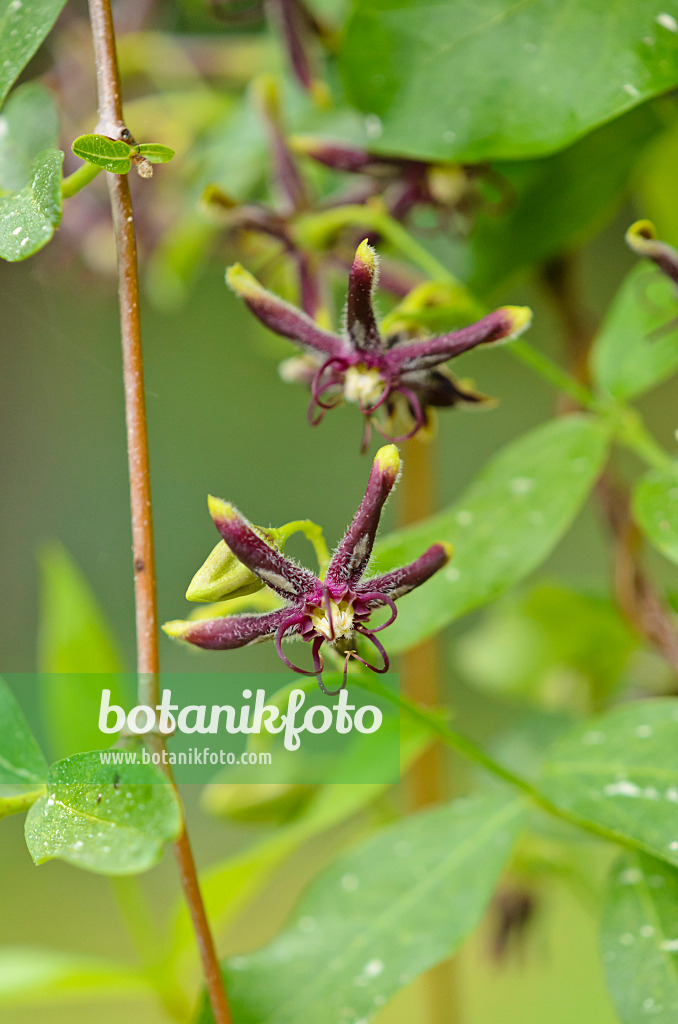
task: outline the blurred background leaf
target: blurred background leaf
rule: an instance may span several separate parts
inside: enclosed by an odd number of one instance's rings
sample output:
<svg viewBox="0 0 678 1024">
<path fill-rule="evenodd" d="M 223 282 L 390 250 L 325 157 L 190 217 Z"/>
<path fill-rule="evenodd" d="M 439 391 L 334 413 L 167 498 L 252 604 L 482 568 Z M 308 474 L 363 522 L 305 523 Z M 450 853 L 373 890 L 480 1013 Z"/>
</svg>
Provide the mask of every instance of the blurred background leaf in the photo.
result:
<svg viewBox="0 0 678 1024">
<path fill-rule="evenodd" d="M 64 1000 L 103 999 L 107 1001 L 124 1001 L 130 998 L 152 997 L 152 991 L 141 971 L 131 966 L 90 956 L 29 947 L 6 947 L 0 950 L 0 1006 L 15 1007 L 23 1004 L 36 1005 Z"/>
<path fill-rule="evenodd" d="M 554 746 L 543 767 L 538 787 L 553 803 L 585 820 L 609 830 L 624 840 L 674 865 L 678 865 L 678 839 L 675 832 L 678 815 L 678 767 L 674 756 L 678 740 L 678 699 L 659 699 L 651 701 L 639 701 L 617 707 L 578 726 Z"/>
<path fill-rule="evenodd" d="M 454 646 L 453 658 L 463 675 L 475 685 L 494 693 L 553 708 L 588 710 L 604 701 L 620 684 L 632 654 L 640 643 L 610 598 L 553 582 L 537 582 L 530 589 L 515 593 L 490 607 L 477 626 L 466 631 Z"/>
<path fill-rule="evenodd" d="M 636 486 L 634 494 L 633 507 L 635 518 L 645 534 L 654 546 L 673 562 L 678 564 L 678 473 L 653 471 L 641 479 Z"/>
<path fill-rule="evenodd" d="M 3 0 L 0 16 L 0 106 L 4 101 L 8 92 L 14 82 L 50 31 L 66 0 L 7 0 Z"/>
<path fill-rule="evenodd" d="M 0 677 L 0 786 L 20 786 L 40 784 L 45 781 L 47 774 L 47 763 L 14 696 L 5 682 Z"/>
<path fill-rule="evenodd" d="M 381 570 L 408 562 L 431 544 L 445 539 L 456 549 L 449 565 L 404 601 L 398 618 L 389 631 L 389 650 L 403 650 L 423 640 L 463 614 L 495 598 L 529 574 L 546 558 L 581 508 L 600 471 L 607 454 L 609 439 L 606 426 L 590 416 L 570 416 L 552 421 L 508 445 L 492 459 L 453 507 L 426 521 L 383 538 L 376 548 L 377 569 Z"/>
<path fill-rule="evenodd" d="M 591 360 L 593 376 L 601 390 L 618 398 L 634 398 L 671 375 L 678 366 L 678 325 L 676 321 L 676 296 L 675 285 L 655 268 L 641 262 L 627 277 L 610 307 L 592 349 Z"/>
<path fill-rule="evenodd" d="M 40 612 L 38 642 L 38 669 L 41 674 L 42 714 L 54 757 L 61 757 L 86 750 L 98 749 L 101 745 L 101 733 L 97 727 L 101 694 L 101 674 L 107 674 L 106 687 L 111 689 L 111 703 L 124 705 L 128 696 L 122 676 L 122 659 L 99 604 L 89 585 L 65 549 L 57 543 L 42 546 L 39 557 L 41 574 Z"/>
<path fill-rule="evenodd" d="M 302 1021 L 332 1024 L 342 1017 L 347 1020 L 370 1019 L 398 989 L 453 951 L 480 920 L 519 829 L 523 803 L 512 796 L 494 794 L 454 803 L 406 818 L 342 856 L 316 878 L 302 897 L 285 929 L 263 950 L 226 962 L 227 985 L 235 1011 L 242 1024 L 289 1024 Z M 200 1019 L 205 1024 L 213 1019 L 207 1007 Z"/>
</svg>

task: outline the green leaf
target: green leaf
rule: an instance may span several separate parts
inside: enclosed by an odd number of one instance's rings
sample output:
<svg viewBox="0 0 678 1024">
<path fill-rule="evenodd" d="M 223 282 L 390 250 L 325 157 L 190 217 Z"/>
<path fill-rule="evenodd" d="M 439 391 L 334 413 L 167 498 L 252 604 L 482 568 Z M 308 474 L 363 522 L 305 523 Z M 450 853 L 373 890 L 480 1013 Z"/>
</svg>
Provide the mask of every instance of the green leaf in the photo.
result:
<svg viewBox="0 0 678 1024">
<path fill-rule="evenodd" d="M 113 173 L 124 174 L 130 170 L 134 150 L 124 141 L 111 139 L 105 136 L 94 134 L 87 134 L 76 138 L 71 147 L 74 154 L 82 159 Z"/>
<path fill-rule="evenodd" d="M 41 591 L 39 633 L 39 671 L 55 673 L 83 672 L 114 673 L 122 671 L 122 660 L 103 613 L 90 586 L 68 553 L 61 545 L 54 543 L 42 548 L 40 553 Z"/>
<path fill-rule="evenodd" d="M 0 187 L 6 192 L 18 192 L 30 182 L 32 162 L 39 153 L 57 148 L 59 139 L 58 115 L 52 94 L 39 83 L 28 83 L 17 88 L 9 98 L 0 117 Z"/>
<path fill-rule="evenodd" d="M 138 998 L 146 993 L 150 996 L 152 991 L 146 978 L 141 971 L 121 963 L 88 956 L 33 948 L 5 947 L 0 952 L 0 1006 L 29 1006 L 61 999 L 84 999 L 128 1000 L 132 997 Z"/>
<path fill-rule="evenodd" d="M 0 195 L 0 257 L 12 261 L 22 260 L 38 251 L 50 240 L 61 219 L 61 166 L 64 155 L 58 149 L 58 118 L 52 95 L 39 84 L 29 83 L 15 89 L 0 116 L 0 191 L 5 194 Z"/>
<path fill-rule="evenodd" d="M 159 770 L 151 765 L 102 765 L 100 750 L 67 758 L 52 765 L 47 778 L 47 793 L 30 810 L 26 820 L 26 841 L 33 860 L 38 865 L 55 858 L 64 860 L 78 867 L 107 875 L 123 875 L 146 871 L 161 859 L 164 844 L 177 838 L 182 826 L 181 810 L 172 788 Z"/>
<path fill-rule="evenodd" d="M 0 107 L 4 101 L 12 85 L 50 31 L 66 0 L 3 0 L 0 4 Z"/>
<path fill-rule="evenodd" d="M 61 172 L 64 155 L 60 150 L 45 150 L 33 160 L 29 183 L 18 192 L 0 197 L 0 257 L 12 262 L 24 260 L 44 247 L 51 238 L 62 217 Z"/>
<path fill-rule="evenodd" d="M 342 856 L 318 876 L 303 895 L 286 927 L 264 949 L 226 962 L 226 982 L 233 1011 L 240 1024 L 337 1024 L 369 1020 L 400 988 L 454 951 L 479 922 L 510 852 L 521 821 L 522 803 L 512 795 L 496 794 L 456 802 L 403 819 Z M 204 1024 L 213 1019 L 206 1008 L 201 1019 Z"/>
<path fill-rule="evenodd" d="M 97 725 L 102 686 L 100 673 L 107 673 L 106 686 L 112 690 L 111 702 L 124 705 L 126 701 L 123 682 L 114 676 L 123 672 L 122 660 L 103 613 L 89 585 L 65 549 L 56 543 L 43 548 L 40 553 L 40 614 L 38 628 L 38 664 L 43 676 L 40 681 L 43 701 L 43 714 L 54 752 L 59 757 L 100 746 L 102 738 Z"/>
<path fill-rule="evenodd" d="M 0 678 L 0 786 L 33 786 L 42 784 L 47 776 L 47 764 L 35 738 L 21 710 L 7 684 Z"/>
<path fill-rule="evenodd" d="M 246 850 L 212 865 L 201 877 L 201 890 L 212 926 L 217 932 L 226 928 L 261 889 L 281 862 L 306 842 L 356 815 L 388 787 L 383 784 L 346 784 L 338 781 L 321 787 L 308 804 L 302 816 Z M 430 734 L 417 723 L 406 718 L 400 723 L 393 718 L 380 729 L 379 738 L 387 748 L 392 740 L 389 729 L 400 729 L 401 765 L 403 773 L 430 743 Z M 172 954 L 175 961 L 185 949 L 194 947 L 193 929 L 184 899 L 177 904 Z M 363 744 L 357 743 L 346 751 L 346 767 L 351 771 L 356 758 L 362 757 Z M 372 741 L 369 748 L 371 754 L 378 756 L 379 746 Z M 336 778 L 341 778 L 341 767 Z"/>
<path fill-rule="evenodd" d="M 355 0 L 341 52 L 341 70 L 350 101 L 371 118 L 374 150 L 428 159 L 461 159 L 468 161 L 524 158 L 553 152 L 649 98 L 678 85 L 678 2 L 671 0 L 660 8 L 648 0 L 632 3 L 616 0 L 563 0 L 557 5 L 530 0 L 517 4 L 511 0 L 490 0 L 480 5 L 454 0 L 434 0 L 423 7 L 420 0 Z"/>
<path fill-rule="evenodd" d="M 636 486 L 633 499 L 633 511 L 636 520 L 654 546 L 673 562 L 678 564 L 678 475 L 656 470 L 646 475 Z"/>
<path fill-rule="evenodd" d="M 143 156 L 151 163 L 165 163 L 170 161 L 175 155 L 175 151 L 166 145 L 151 143 L 138 144 L 137 150 L 139 155 Z"/>
<path fill-rule="evenodd" d="M 613 866 L 608 883 L 602 920 L 601 951 L 609 991 L 621 1024 L 645 1024 L 649 1020 L 659 1024 L 673 1024 L 678 1018 L 678 871 L 654 859 L 643 855 L 629 854 L 621 857 Z"/>
<path fill-rule="evenodd" d="M 657 269 L 642 262 L 627 277 L 613 301 L 592 350 L 592 370 L 594 379 L 601 390 L 618 398 L 628 399 L 639 395 L 668 377 L 678 368 L 678 305 L 674 284 Z"/>
<path fill-rule="evenodd" d="M 555 746 L 543 768 L 538 787 L 554 804 L 586 821 L 610 830 L 620 838 L 678 866 L 678 699 L 666 698 L 623 705 L 581 725 Z"/>
<path fill-rule="evenodd" d="M 538 428 L 502 449 L 485 467 L 460 500 L 438 516 L 385 537 L 376 548 L 376 572 L 412 561 L 434 542 L 449 541 L 456 550 L 449 565 L 411 595 L 400 601 L 398 620 L 386 632 L 388 651 L 401 651 L 430 636 L 465 613 L 492 600 L 524 578 L 547 557 L 580 510 L 604 463 L 610 442 L 606 425 L 586 415 L 574 415 L 560 418 Z"/>
<path fill-rule="evenodd" d="M 510 202 L 507 212 L 499 217 L 495 211 L 481 212 L 471 238 L 472 258 L 470 285 L 476 291 L 486 295 L 497 292 L 507 279 L 579 244 L 609 220 L 619 202 L 630 175 L 648 141 L 656 135 L 662 123 L 650 108 L 643 107 L 592 133 L 558 154 L 536 161 L 520 161 L 496 165 L 495 169 L 507 183 Z"/>
</svg>

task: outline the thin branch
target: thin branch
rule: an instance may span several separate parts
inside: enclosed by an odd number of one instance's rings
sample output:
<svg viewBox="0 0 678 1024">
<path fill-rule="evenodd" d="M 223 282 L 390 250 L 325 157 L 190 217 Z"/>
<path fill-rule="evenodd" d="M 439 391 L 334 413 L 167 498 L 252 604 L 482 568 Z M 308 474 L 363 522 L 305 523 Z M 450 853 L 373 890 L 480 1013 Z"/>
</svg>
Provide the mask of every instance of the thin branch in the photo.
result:
<svg viewBox="0 0 678 1024">
<path fill-rule="evenodd" d="M 127 176 L 107 173 L 117 250 L 123 367 L 131 506 L 139 694 L 141 703 L 155 706 L 159 701 L 159 661 L 152 509 L 139 300 L 138 268 L 132 203 Z M 88 0 L 95 58 L 99 114 L 98 131 L 113 138 L 128 137 L 122 113 L 120 82 L 110 0 Z M 208 993 L 216 1024 L 231 1024 L 232 1020 L 224 989 L 215 948 L 201 896 L 195 863 L 185 825 L 174 847 L 183 889 L 189 908 L 202 960 Z M 152 744 L 157 748 L 164 749 L 163 737 L 155 736 Z M 176 787 L 168 770 L 168 777 L 176 792 Z"/>
<path fill-rule="evenodd" d="M 640 635 L 660 652 L 674 672 L 678 676 L 678 632 L 673 611 L 642 564 L 640 555 L 641 535 L 632 518 L 628 490 L 615 482 L 608 468 L 603 474 L 596 487 L 596 494 L 614 540 L 613 586 L 618 605 Z M 589 380 L 589 352 L 594 335 L 589 318 L 582 308 L 576 283 L 572 258 L 561 257 L 544 268 L 543 278 L 562 322 L 567 349 L 571 359 L 575 377 L 585 386 Z M 620 439 L 647 461 L 664 467 L 663 454 L 654 441 L 647 433 L 641 421 L 633 418 L 633 429 Z"/>
<path fill-rule="evenodd" d="M 406 455 L 407 471 L 404 475 L 402 494 L 401 521 L 404 526 L 422 521 L 435 511 L 435 446 L 415 438 L 408 443 Z M 440 644 L 437 638 L 431 638 L 402 656 L 403 691 L 415 704 L 435 711 L 442 705 Z M 413 811 L 444 801 L 446 796 L 445 763 L 441 743 L 434 743 L 413 765 L 409 773 L 408 803 Z M 462 1019 L 460 1000 L 457 961 L 453 958 L 442 962 L 426 974 L 426 992 L 431 1021 L 435 1024 L 455 1024 Z"/>
</svg>

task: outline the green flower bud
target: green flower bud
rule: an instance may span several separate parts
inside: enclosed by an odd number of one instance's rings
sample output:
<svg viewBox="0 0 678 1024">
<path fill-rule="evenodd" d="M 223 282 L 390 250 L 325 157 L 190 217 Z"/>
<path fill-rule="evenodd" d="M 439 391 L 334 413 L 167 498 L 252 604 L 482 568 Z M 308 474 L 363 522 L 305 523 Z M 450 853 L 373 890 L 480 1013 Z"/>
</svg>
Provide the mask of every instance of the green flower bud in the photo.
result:
<svg viewBox="0 0 678 1024">
<path fill-rule="evenodd" d="M 214 548 L 204 563 L 194 576 L 186 592 L 187 601 L 213 602 L 225 599 L 245 596 L 256 592 L 264 587 L 263 581 L 239 561 L 227 545 L 222 539 Z"/>
</svg>

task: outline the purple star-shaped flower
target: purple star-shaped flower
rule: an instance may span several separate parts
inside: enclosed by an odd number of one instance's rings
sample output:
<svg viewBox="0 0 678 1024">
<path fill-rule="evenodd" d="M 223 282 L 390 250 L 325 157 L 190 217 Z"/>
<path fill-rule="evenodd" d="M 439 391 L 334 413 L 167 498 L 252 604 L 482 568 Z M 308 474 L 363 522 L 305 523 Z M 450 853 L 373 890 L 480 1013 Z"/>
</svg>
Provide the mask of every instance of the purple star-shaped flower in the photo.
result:
<svg viewBox="0 0 678 1024">
<path fill-rule="evenodd" d="M 496 310 L 470 326 L 432 338 L 403 341 L 397 336 L 382 338 L 373 309 L 373 294 L 377 280 L 377 258 L 371 246 L 365 240 L 358 248 L 350 273 L 344 330 L 340 334 L 327 331 L 304 313 L 263 288 L 256 279 L 239 265 L 229 268 L 226 281 L 266 327 L 298 344 L 304 351 L 305 357 L 284 363 L 282 369 L 284 378 L 300 380 L 310 386 L 312 397 L 309 409 L 309 421 L 316 426 L 327 412 L 342 400 L 357 403 L 366 420 L 363 451 L 367 445 L 371 423 L 390 441 L 401 441 L 412 436 L 427 424 L 427 406 L 451 407 L 460 401 L 478 402 L 480 396 L 463 388 L 446 373 L 436 369 L 447 361 L 479 345 L 511 339 L 523 332 L 530 324 L 531 312 L 528 308 L 507 306 Z M 413 423 L 412 429 L 394 437 L 374 415 L 383 408 L 391 420 L 403 404 Z"/>
<path fill-rule="evenodd" d="M 209 498 L 210 512 L 222 537 L 235 556 L 284 601 L 283 607 L 267 613 L 231 615 L 219 618 L 169 622 L 162 627 L 166 633 L 207 649 L 228 650 L 273 638 L 278 655 L 287 667 L 300 674 L 315 675 L 323 692 L 333 695 L 340 691 L 327 691 L 322 682 L 324 663 L 320 648 L 327 642 L 344 657 L 344 677 L 341 689 L 346 685 L 348 662 L 352 656 L 379 674 L 389 670 L 388 655 L 376 634 L 394 621 L 397 613 L 394 601 L 424 582 L 445 565 L 451 554 L 451 547 L 444 543 L 434 544 L 417 559 L 404 567 L 373 577 L 365 576 L 383 507 L 397 479 L 400 463 L 396 446 L 389 445 L 380 449 L 375 456 L 365 495 L 345 535 L 330 561 L 323 577 L 295 563 L 269 544 L 233 506 L 218 499 Z M 312 645 L 313 670 L 305 670 L 294 665 L 283 651 L 283 641 L 294 636 Z M 370 641 L 381 659 L 381 665 L 370 664 L 356 651 L 356 639 L 360 636 Z M 369 620 L 373 610 L 386 605 L 391 611 L 391 617 L 383 624 L 370 629 Z"/>
</svg>

